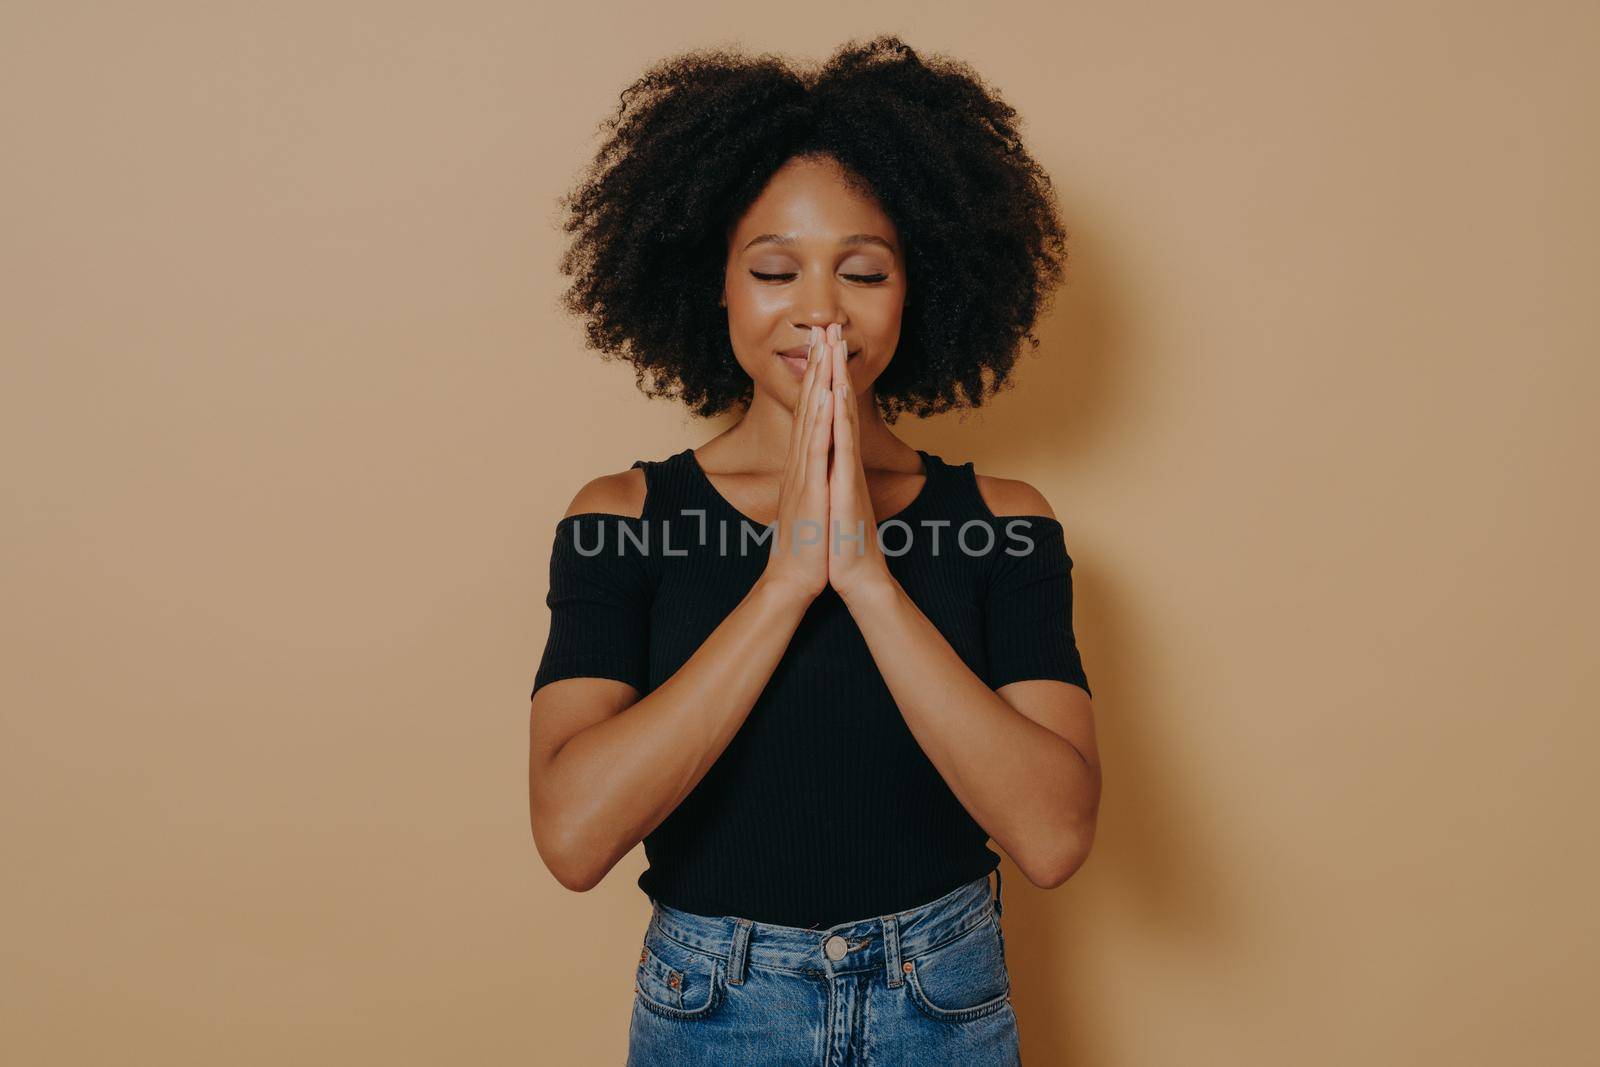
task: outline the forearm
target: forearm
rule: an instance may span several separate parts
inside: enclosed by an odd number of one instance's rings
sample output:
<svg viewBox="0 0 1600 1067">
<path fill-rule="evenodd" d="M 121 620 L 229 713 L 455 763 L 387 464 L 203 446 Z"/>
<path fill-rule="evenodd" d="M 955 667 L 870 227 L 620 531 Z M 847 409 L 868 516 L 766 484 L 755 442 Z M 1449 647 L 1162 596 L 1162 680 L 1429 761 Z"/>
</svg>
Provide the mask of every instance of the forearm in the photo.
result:
<svg viewBox="0 0 1600 1067">
<path fill-rule="evenodd" d="M 1071 742 L 1017 710 L 976 676 L 898 583 L 890 577 L 844 598 L 912 735 L 964 807 L 1037 885 L 1058 884 L 1082 861 L 1092 840 L 1098 799 L 1097 772 Z"/>
<path fill-rule="evenodd" d="M 545 766 L 542 793 L 555 812 L 563 852 L 597 881 L 676 808 L 726 749 L 768 683 L 810 601 L 775 583 L 760 580 L 672 677 L 626 709 L 574 735 Z"/>
</svg>

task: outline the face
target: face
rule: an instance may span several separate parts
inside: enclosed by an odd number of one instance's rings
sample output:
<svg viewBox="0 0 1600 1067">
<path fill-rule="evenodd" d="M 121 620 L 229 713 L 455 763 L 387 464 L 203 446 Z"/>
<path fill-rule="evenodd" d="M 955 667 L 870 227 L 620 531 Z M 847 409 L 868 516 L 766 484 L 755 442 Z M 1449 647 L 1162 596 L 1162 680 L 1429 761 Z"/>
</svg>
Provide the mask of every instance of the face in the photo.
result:
<svg viewBox="0 0 1600 1067">
<path fill-rule="evenodd" d="M 869 196 L 847 184 L 836 162 L 796 158 L 783 165 L 737 225 L 729 243 L 724 292 L 731 342 L 737 360 L 753 380 L 758 401 L 763 394 L 791 409 L 798 400 L 810 327 L 839 323 L 850 355 L 848 364 L 853 387 L 858 396 L 868 391 L 892 358 L 898 341 L 906 292 L 903 254 L 895 226 Z"/>
</svg>

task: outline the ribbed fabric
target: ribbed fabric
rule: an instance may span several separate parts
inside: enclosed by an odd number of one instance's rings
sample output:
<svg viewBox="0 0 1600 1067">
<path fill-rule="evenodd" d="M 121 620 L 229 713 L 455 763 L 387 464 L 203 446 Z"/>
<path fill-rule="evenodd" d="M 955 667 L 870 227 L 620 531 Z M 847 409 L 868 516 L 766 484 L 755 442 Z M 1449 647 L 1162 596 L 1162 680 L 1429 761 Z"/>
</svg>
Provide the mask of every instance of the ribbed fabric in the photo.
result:
<svg viewBox="0 0 1600 1067">
<path fill-rule="evenodd" d="M 964 809 L 910 733 L 854 620 L 836 593 L 828 588 L 811 603 L 765 689 L 726 749 L 684 801 L 644 841 L 649 867 L 637 880 L 644 893 L 682 911 L 811 928 L 876 917 L 927 903 L 999 866 L 986 834 Z M 558 521 L 550 565 L 550 632 L 533 686 L 579 675 L 623 680 L 647 695 L 679 669 L 744 597 L 767 565 L 771 538 L 717 492 L 688 448 L 662 461 L 640 461 L 649 488 L 641 517 L 585 513 Z M 890 571 L 972 671 L 993 688 L 1024 679 L 1051 678 L 1089 688 L 1072 627 L 1071 564 L 1061 523 L 1047 516 L 994 516 L 979 494 L 972 464 L 953 465 L 920 449 L 927 479 L 913 503 L 878 525 Z"/>
</svg>

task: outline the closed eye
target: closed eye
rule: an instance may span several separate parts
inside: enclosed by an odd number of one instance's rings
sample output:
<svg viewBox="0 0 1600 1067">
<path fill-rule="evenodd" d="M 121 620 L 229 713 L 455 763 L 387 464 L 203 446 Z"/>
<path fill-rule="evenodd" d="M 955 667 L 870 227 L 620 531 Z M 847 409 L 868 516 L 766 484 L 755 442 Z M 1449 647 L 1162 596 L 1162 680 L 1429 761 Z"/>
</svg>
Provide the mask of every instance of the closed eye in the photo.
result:
<svg viewBox="0 0 1600 1067">
<path fill-rule="evenodd" d="M 841 276 L 849 280 L 869 284 L 878 284 L 887 280 L 887 275 L 882 273 L 870 275 L 847 274 Z M 771 274 L 751 271 L 752 275 L 762 281 L 789 281 L 797 276 L 793 273 Z"/>
</svg>

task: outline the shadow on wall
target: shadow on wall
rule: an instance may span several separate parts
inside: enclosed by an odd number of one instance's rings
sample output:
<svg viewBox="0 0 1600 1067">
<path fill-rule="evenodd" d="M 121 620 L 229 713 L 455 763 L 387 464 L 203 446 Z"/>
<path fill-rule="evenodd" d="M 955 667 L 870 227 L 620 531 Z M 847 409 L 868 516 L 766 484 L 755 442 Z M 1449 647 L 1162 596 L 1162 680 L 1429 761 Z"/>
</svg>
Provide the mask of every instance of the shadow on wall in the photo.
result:
<svg viewBox="0 0 1600 1067">
<path fill-rule="evenodd" d="M 1078 946 L 1089 943 L 1092 931 L 1108 927 L 1135 928 L 1185 944 L 1185 952 L 1221 954 L 1244 917 L 1228 915 L 1221 873 L 1210 866 L 1204 797 L 1182 795 L 1181 755 L 1163 746 L 1161 737 L 1141 731 L 1145 693 L 1135 635 L 1151 631 L 1117 608 L 1128 603 L 1090 545 L 1074 539 L 1074 514 L 1084 505 L 1072 497 L 1069 469 L 1092 462 L 1097 429 L 1115 422 L 1118 381 L 1141 372 L 1127 362 L 1139 352 L 1122 346 L 1120 325 L 1139 312 L 1121 307 L 1105 247 L 1095 246 L 1086 225 L 1078 225 L 1069 241 L 1067 281 L 1037 330 L 1039 349 L 1023 348 L 1010 385 L 981 410 L 929 420 L 924 448 L 956 461 L 972 460 L 978 473 L 1017 477 L 1023 471 L 1059 473 L 1040 487 L 1063 522 L 1074 563 L 1075 623 L 1097 697 L 1097 733 L 1104 778 L 1096 842 L 1088 860 L 1065 885 L 1054 891 L 1039 890 L 1006 858 L 1003 923 L 1025 1062 L 1056 1066 L 1118 1061 L 1117 1034 L 1097 1030 L 1096 980 Z M 1065 219 L 1093 219 L 1062 205 Z"/>
</svg>

